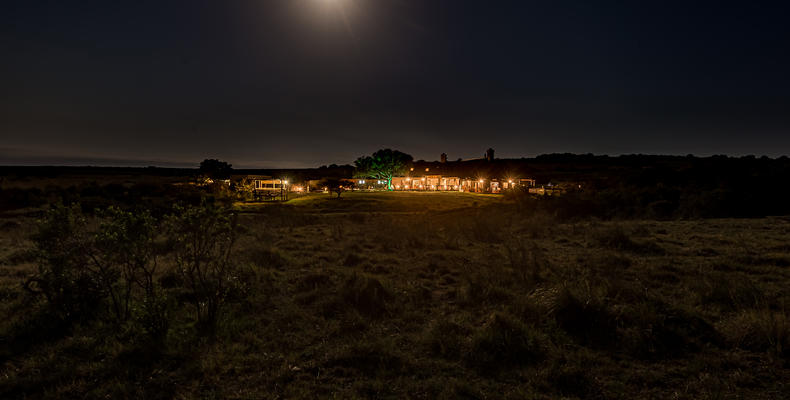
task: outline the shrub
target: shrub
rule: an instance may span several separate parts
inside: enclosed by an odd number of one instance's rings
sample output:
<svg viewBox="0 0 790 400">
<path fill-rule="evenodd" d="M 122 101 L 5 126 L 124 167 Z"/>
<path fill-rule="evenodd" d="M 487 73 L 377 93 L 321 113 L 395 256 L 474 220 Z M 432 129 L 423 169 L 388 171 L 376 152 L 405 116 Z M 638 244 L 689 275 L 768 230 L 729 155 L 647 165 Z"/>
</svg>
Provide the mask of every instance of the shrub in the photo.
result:
<svg viewBox="0 0 790 400">
<path fill-rule="evenodd" d="M 233 282 L 237 269 L 231 257 L 237 234 L 236 216 L 229 209 L 204 201 L 200 206 L 176 207 L 176 213 L 167 217 L 166 224 L 167 230 L 173 243 L 175 265 L 185 287 L 189 292 L 189 297 L 195 309 L 196 322 L 203 333 L 214 335 L 220 311 L 229 293 L 234 287 Z"/>
<path fill-rule="evenodd" d="M 111 207 L 99 213 L 101 218 L 98 232 L 94 235 L 92 243 L 87 249 L 95 275 L 110 298 L 113 311 L 118 321 L 125 322 L 130 316 L 130 309 L 134 287 L 139 286 L 143 291 L 144 303 L 155 303 L 157 294 L 154 279 L 157 268 L 157 250 L 154 240 L 158 226 L 149 212 L 145 210 L 139 210 L 135 212 L 123 211 L 115 207 Z"/>
<path fill-rule="evenodd" d="M 137 317 L 143 329 L 155 342 L 161 342 L 166 334 L 169 324 L 165 307 L 159 297 L 154 280 L 156 272 L 158 249 L 154 242 L 157 223 L 147 211 L 128 212 L 112 207 L 96 213 L 100 216 L 89 224 L 78 205 L 69 207 L 54 206 L 39 224 L 38 232 L 32 238 L 36 247 L 33 252 L 39 262 L 38 273 L 26 282 L 25 287 L 32 293 L 42 295 L 55 315 L 65 321 L 86 320 L 94 316 L 105 303 L 109 305 L 111 312 L 102 316 L 110 316 L 114 323 L 125 323 L 131 318 L 137 301 L 140 305 Z"/>
<path fill-rule="evenodd" d="M 0 210 L 8 210 L 27 207 L 36 207 L 46 203 L 46 197 L 40 189 L 36 188 L 27 189 L 15 188 L 2 188 L 0 191 Z"/>
<path fill-rule="evenodd" d="M 67 321 L 86 320 L 94 315 L 106 294 L 96 276 L 87 267 L 89 260 L 87 251 L 90 245 L 90 237 L 87 226 L 87 222 L 78 205 L 69 206 L 57 205 L 47 211 L 43 219 L 39 221 L 37 230 L 31 238 L 35 247 L 34 252 L 37 263 L 37 272 L 23 283 L 25 288 L 31 294 L 45 298 L 49 308 L 57 317 Z"/>
<path fill-rule="evenodd" d="M 163 345 L 170 326 L 169 309 L 170 309 L 168 299 L 162 296 L 152 296 L 144 298 L 141 309 L 137 322 L 154 345 L 160 346 Z"/>
</svg>

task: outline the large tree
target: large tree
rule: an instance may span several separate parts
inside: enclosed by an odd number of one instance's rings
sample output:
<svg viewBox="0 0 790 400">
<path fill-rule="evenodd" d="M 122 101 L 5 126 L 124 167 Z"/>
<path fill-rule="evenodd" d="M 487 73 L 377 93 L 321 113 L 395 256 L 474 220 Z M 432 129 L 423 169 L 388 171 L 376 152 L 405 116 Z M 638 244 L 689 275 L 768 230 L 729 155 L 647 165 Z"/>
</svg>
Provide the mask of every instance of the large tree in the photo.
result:
<svg viewBox="0 0 790 400">
<path fill-rule="evenodd" d="M 355 185 L 354 183 L 342 179 L 334 178 L 326 178 L 319 183 L 319 186 L 324 187 L 327 189 L 331 197 L 331 193 L 336 193 L 339 200 L 341 195 L 345 191 L 352 190 Z"/>
<path fill-rule="evenodd" d="M 200 164 L 200 173 L 212 179 L 227 179 L 231 177 L 232 171 L 232 165 L 226 162 L 215 159 L 204 159 Z"/>
<path fill-rule="evenodd" d="M 356 177 L 377 179 L 386 181 L 388 190 L 392 190 L 392 180 L 393 176 L 405 173 L 406 169 L 411 165 L 413 158 L 412 156 L 396 150 L 386 149 L 382 149 L 377 151 L 370 156 L 360 157 L 355 162 L 356 169 L 355 173 Z"/>
</svg>

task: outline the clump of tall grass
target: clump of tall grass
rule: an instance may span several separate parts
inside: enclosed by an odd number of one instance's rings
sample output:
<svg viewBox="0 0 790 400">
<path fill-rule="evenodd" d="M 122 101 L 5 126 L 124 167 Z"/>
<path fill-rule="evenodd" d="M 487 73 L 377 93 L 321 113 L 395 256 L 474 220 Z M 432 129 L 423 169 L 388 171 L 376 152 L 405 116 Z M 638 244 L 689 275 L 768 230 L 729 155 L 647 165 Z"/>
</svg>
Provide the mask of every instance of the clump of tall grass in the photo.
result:
<svg viewBox="0 0 790 400">
<path fill-rule="evenodd" d="M 696 281 L 694 286 L 699 296 L 701 303 L 708 305 L 717 305 L 725 310 L 735 310 L 745 308 L 754 308 L 767 305 L 768 299 L 763 291 L 759 286 L 755 285 L 747 275 L 740 273 L 726 273 L 715 271 L 709 271 L 701 279 Z"/>
<path fill-rule="evenodd" d="M 768 352 L 784 356 L 790 356 L 790 319 L 786 312 L 766 309 L 743 310 L 720 324 L 719 328 L 728 344 L 734 347 L 760 352 Z"/>
<path fill-rule="evenodd" d="M 695 311 L 681 308 L 668 303 L 660 299 L 650 297 L 636 303 L 621 305 L 621 314 L 622 319 L 620 326 L 622 348 L 639 359 L 658 360 L 687 356 L 709 346 L 717 346 L 721 344 L 721 338 L 711 324 Z"/>
<path fill-rule="evenodd" d="M 511 215 L 493 207 L 488 207 L 482 210 L 478 210 L 473 214 L 462 219 L 462 228 L 466 233 L 469 240 L 473 242 L 484 243 L 500 243 L 504 238 L 506 233 L 512 230 L 510 228 L 512 222 Z"/>
<path fill-rule="evenodd" d="M 614 250 L 627 251 L 635 253 L 648 255 L 665 253 L 664 249 L 653 241 L 646 240 L 636 241 L 632 239 L 632 235 L 626 232 L 622 225 L 618 224 L 597 229 L 592 231 L 592 238 L 599 246 L 609 248 Z"/>
<path fill-rule="evenodd" d="M 515 277 L 524 285 L 532 285 L 538 283 L 541 279 L 541 273 L 547 266 L 547 261 L 543 252 L 537 244 L 533 241 L 529 241 L 517 236 L 511 236 L 504 242 L 506 258 Z"/>
<path fill-rule="evenodd" d="M 355 274 L 346 279 L 340 288 L 340 296 L 344 303 L 352 307 L 362 314 L 368 317 L 382 317 L 389 311 L 393 296 L 378 279 L 371 277 L 358 274 Z"/>
<path fill-rule="evenodd" d="M 325 272 L 321 271 L 307 273 L 300 277 L 296 284 L 296 289 L 301 292 L 309 291 L 331 286 L 333 283 L 332 277 Z"/>
<path fill-rule="evenodd" d="M 513 283 L 510 272 L 499 262 L 468 265 L 464 266 L 462 277 L 464 284 L 458 293 L 459 301 L 463 304 L 471 306 L 478 306 L 489 304 L 503 303 L 511 299 L 513 295 L 510 290 Z"/>
<path fill-rule="evenodd" d="M 456 359 L 460 357 L 467 337 L 471 331 L 465 326 L 450 320 L 442 319 L 431 324 L 424 336 L 423 342 L 431 353 L 437 356 L 448 359 Z"/>
<path fill-rule="evenodd" d="M 289 264 L 289 261 L 284 257 L 280 251 L 275 248 L 263 245 L 257 245 L 255 246 L 251 246 L 244 250 L 240 256 L 244 260 L 256 266 L 265 268 L 280 269 L 286 268 Z"/>
<path fill-rule="evenodd" d="M 593 398 L 600 397 L 601 391 L 593 375 L 594 367 L 594 363 L 583 359 L 573 354 L 563 354 L 559 358 L 550 362 L 550 366 L 544 369 L 543 378 L 550 388 L 553 391 L 564 397 Z"/>
<path fill-rule="evenodd" d="M 560 327 L 581 344 L 596 347 L 604 347 L 612 345 L 617 339 L 617 316 L 610 311 L 604 294 L 588 285 L 570 286 L 566 285 L 559 289 L 548 306 L 548 311 Z"/>
<path fill-rule="evenodd" d="M 347 267 L 352 267 L 356 266 L 360 264 L 364 261 L 364 258 L 353 252 L 347 254 L 343 262 L 343 265 Z"/>
<path fill-rule="evenodd" d="M 256 210 L 256 215 L 249 217 L 256 223 L 252 226 L 263 226 L 271 228 L 281 227 L 285 227 L 289 228 L 306 226 L 315 224 L 320 221 L 317 216 L 303 211 L 293 206 L 281 204 L 273 204 Z"/>
<path fill-rule="evenodd" d="M 338 375 L 343 375 L 345 370 L 354 370 L 369 377 L 376 376 L 383 376 L 396 374 L 408 365 L 407 360 L 402 356 L 393 342 L 387 339 L 377 339 L 369 338 L 365 340 L 357 341 L 350 345 L 341 348 L 333 352 L 323 364 L 324 367 L 334 371 Z"/>
<path fill-rule="evenodd" d="M 546 354 L 547 339 L 544 334 L 532 326 L 524 323 L 511 315 L 500 312 L 494 312 L 488 318 L 484 325 L 475 332 L 471 339 L 470 348 L 464 357 L 467 364 L 477 369 L 490 372 L 508 366 L 518 366 L 534 364 L 544 359 Z"/>
<path fill-rule="evenodd" d="M 381 218 L 378 223 L 387 228 L 376 230 L 372 238 L 374 242 L 381 244 L 382 248 L 387 249 L 420 249 L 429 247 L 431 243 L 439 239 L 436 231 L 436 227 L 428 220 L 423 218 L 416 218 L 412 216 L 406 216 L 398 218 Z"/>
</svg>

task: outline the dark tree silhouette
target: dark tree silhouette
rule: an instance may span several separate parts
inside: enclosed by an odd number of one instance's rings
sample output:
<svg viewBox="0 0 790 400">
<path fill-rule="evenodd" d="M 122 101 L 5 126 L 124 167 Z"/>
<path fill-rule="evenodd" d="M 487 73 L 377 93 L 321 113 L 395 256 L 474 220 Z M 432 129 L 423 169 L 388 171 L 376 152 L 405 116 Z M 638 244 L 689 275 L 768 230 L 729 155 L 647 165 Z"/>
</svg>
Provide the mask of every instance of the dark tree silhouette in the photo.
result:
<svg viewBox="0 0 790 400">
<path fill-rule="evenodd" d="M 344 180 L 335 178 L 328 178 L 320 182 L 320 186 L 324 187 L 328 189 L 330 193 L 336 193 L 338 200 L 344 191 L 353 189 L 355 183 Z"/>
<path fill-rule="evenodd" d="M 230 178 L 232 171 L 232 165 L 226 162 L 215 159 L 204 159 L 200 164 L 200 173 L 212 179 L 226 179 Z"/>
<path fill-rule="evenodd" d="M 393 176 L 404 173 L 413 160 L 412 156 L 396 150 L 386 149 L 381 149 L 372 154 L 372 156 L 360 157 L 355 162 L 356 169 L 355 174 L 356 177 L 377 179 L 386 181 L 388 190 L 392 190 L 392 180 Z"/>
</svg>

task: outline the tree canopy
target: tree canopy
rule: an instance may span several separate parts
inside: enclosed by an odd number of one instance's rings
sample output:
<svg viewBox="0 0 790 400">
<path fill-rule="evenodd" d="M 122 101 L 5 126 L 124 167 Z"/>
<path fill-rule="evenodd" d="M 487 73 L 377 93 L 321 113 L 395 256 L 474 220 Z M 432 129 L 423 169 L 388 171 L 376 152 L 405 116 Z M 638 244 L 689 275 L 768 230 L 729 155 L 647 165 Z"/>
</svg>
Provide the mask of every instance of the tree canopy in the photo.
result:
<svg viewBox="0 0 790 400">
<path fill-rule="evenodd" d="M 336 193 L 338 200 L 342 193 L 347 190 L 351 190 L 355 186 L 353 182 L 337 178 L 326 178 L 319 183 L 319 186 L 325 187 L 330 193 Z"/>
<path fill-rule="evenodd" d="M 226 179 L 230 178 L 232 171 L 232 165 L 226 162 L 215 159 L 204 159 L 200 164 L 200 173 L 212 179 Z"/>
<path fill-rule="evenodd" d="M 372 178 L 386 181 L 388 189 L 392 191 L 392 180 L 393 176 L 404 173 L 413 160 L 412 156 L 396 150 L 386 149 L 382 149 L 375 152 L 370 156 L 360 157 L 355 162 L 356 171 L 355 176 L 362 178 Z"/>
</svg>

